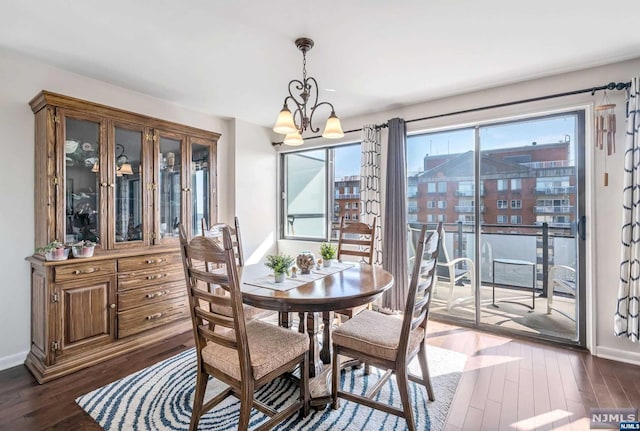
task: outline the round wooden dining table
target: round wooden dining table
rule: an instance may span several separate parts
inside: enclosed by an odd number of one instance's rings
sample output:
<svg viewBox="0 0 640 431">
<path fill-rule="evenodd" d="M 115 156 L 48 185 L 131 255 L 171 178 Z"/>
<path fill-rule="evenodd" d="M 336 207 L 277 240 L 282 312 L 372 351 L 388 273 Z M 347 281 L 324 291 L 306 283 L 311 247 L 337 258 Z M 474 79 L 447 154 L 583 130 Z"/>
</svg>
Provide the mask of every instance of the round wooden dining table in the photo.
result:
<svg viewBox="0 0 640 431">
<path fill-rule="evenodd" d="M 291 289 L 282 291 L 250 284 L 255 279 L 269 272 L 263 265 L 249 265 L 238 268 L 240 273 L 243 302 L 254 307 L 280 312 L 280 325 L 290 327 L 288 312 L 298 312 L 300 317 L 299 332 L 305 332 L 305 321 L 310 343 L 310 377 L 321 376 L 323 363 L 330 363 L 330 321 L 324 321 L 322 350 L 319 349 L 318 335 L 319 331 L 319 313 L 355 307 L 373 302 L 392 286 L 394 280 L 392 275 L 380 267 L 361 263 L 354 263 L 354 266 L 335 273 L 326 275 L 319 279 L 301 284 Z"/>
</svg>

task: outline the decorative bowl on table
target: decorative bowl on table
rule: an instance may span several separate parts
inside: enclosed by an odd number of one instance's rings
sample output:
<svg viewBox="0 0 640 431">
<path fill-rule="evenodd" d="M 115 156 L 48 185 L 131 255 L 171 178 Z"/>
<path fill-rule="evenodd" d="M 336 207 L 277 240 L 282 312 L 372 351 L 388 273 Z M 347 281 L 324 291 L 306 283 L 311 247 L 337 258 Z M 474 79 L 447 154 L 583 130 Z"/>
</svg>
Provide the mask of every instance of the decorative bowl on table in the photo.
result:
<svg viewBox="0 0 640 431">
<path fill-rule="evenodd" d="M 80 242 L 72 244 L 71 248 L 74 258 L 83 258 L 92 257 L 94 253 L 95 247 L 96 244 L 90 241 L 80 241 Z"/>
<path fill-rule="evenodd" d="M 315 258 L 314 254 L 308 251 L 303 251 L 298 255 L 296 259 L 296 263 L 297 267 L 301 270 L 301 274 L 309 274 L 311 270 L 315 267 Z"/>
</svg>

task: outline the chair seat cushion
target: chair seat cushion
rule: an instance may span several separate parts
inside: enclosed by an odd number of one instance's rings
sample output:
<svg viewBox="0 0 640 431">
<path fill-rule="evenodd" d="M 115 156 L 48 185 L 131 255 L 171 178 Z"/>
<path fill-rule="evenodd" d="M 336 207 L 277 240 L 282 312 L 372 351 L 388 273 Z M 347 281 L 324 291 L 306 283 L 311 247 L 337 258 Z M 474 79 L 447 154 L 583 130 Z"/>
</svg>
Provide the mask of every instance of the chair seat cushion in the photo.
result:
<svg viewBox="0 0 640 431">
<path fill-rule="evenodd" d="M 396 360 L 403 321 L 396 317 L 368 310 L 364 310 L 337 328 L 333 333 L 333 345 L 341 346 L 373 356 L 389 360 Z M 424 337 L 424 328 L 418 327 L 409 335 L 408 352 L 415 351 Z"/>
<path fill-rule="evenodd" d="M 247 335 L 253 373 L 253 377 L 257 380 L 307 351 L 309 346 L 309 339 L 307 335 L 256 320 L 246 322 Z M 241 379 L 238 352 L 239 351 L 211 343 L 202 350 L 202 360 L 210 366 L 219 370 L 238 381 Z"/>
</svg>

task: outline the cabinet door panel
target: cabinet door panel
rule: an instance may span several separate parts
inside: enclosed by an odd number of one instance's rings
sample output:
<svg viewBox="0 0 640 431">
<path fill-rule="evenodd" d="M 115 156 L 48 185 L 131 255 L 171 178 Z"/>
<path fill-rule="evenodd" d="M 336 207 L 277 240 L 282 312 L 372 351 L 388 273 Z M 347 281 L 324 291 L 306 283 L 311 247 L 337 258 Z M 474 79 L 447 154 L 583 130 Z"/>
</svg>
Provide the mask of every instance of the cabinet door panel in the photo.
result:
<svg viewBox="0 0 640 431">
<path fill-rule="evenodd" d="M 57 286 L 60 292 L 61 330 L 61 355 L 77 348 L 85 348 L 110 342 L 114 339 L 114 325 L 115 307 L 114 303 L 115 291 L 115 277 L 87 280 L 83 282 L 65 283 Z"/>
<path fill-rule="evenodd" d="M 158 170 L 157 193 L 157 227 L 159 234 L 157 243 L 166 243 L 177 242 L 179 236 L 178 227 L 180 223 L 184 223 L 182 213 L 186 189 L 183 168 L 183 159 L 185 140 L 182 135 L 158 131 L 156 135 L 158 144 L 157 149 Z"/>
<path fill-rule="evenodd" d="M 71 242 L 85 240 L 96 242 L 105 247 L 104 231 L 106 200 L 103 195 L 107 185 L 105 177 L 100 168 L 105 166 L 104 148 L 106 140 L 106 129 L 102 118 L 68 110 L 59 110 L 62 125 L 58 152 L 61 163 L 59 172 L 65 172 L 61 182 L 60 191 L 62 195 L 57 202 L 64 202 L 64 206 L 57 209 L 64 216 L 61 221 L 62 231 L 58 233 L 58 241 Z"/>
<path fill-rule="evenodd" d="M 115 123 L 111 131 L 114 142 L 113 153 L 114 163 L 111 174 L 115 179 L 114 184 L 114 204 L 111 212 L 110 229 L 113 240 L 112 248 L 121 248 L 136 247 L 149 244 L 149 228 L 146 213 L 149 206 L 146 183 L 150 182 L 146 177 L 147 170 L 144 165 L 146 150 L 146 130 L 143 126 L 121 123 Z"/>
<path fill-rule="evenodd" d="M 215 181 L 214 172 L 215 160 L 213 155 L 215 152 L 215 145 L 213 141 L 195 138 L 189 138 L 190 164 L 190 175 L 187 194 L 189 201 L 187 204 L 190 209 L 186 214 L 190 214 L 190 226 L 192 236 L 201 235 L 202 220 L 205 219 L 208 225 L 215 223 L 217 219 L 215 213 Z"/>
</svg>

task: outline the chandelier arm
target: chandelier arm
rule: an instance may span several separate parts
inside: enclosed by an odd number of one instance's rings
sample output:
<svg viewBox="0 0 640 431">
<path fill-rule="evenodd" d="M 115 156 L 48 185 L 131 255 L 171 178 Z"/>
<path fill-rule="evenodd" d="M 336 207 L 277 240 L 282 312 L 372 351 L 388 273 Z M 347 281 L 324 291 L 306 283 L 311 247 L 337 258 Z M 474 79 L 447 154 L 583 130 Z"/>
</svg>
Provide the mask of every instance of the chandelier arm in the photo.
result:
<svg viewBox="0 0 640 431">
<path fill-rule="evenodd" d="M 309 129 L 314 133 L 318 133 L 320 129 L 318 127 L 314 128 L 312 122 L 313 116 L 317 107 L 321 105 L 318 104 L 319 91 L 317 81 L 312 77 L 308 77 L 305 82 L 307 83 L 307 89 L 308 93 L 313 99 L 310 109 L 308 119 Z"/>
<path fill-rule="evenodd" d="M 317 109 L 318 108 L 324 105 L 328 105 L 331 109 L 331 113 L 335 113 L 335 110 L 332 104 L 329 102 L 324 101 L 324 102 L 319 103 L 317 104 L 312 108 L 309 120 L 310 128 L 314 133 L 318 133 L 320 129 L 319 128 L 315 128 L 315 129 L 311 126 L 313 117 Z"/>
<path fill-rule="evenodd" d="M 300 133 L 301 133 L 305 130 L 304 123 L 306 103 L 302 97 L 297 95 L 297 91 L 304 91 L 305 86 L 303 82 L 299 80 L 295 79 L 289 82 L 288 87 L 289 95 L 285 99 L 285 105 L 289 99 L 297 106 L 292 112 L 294 118 L 294 122 L 296 126 Z M 296 116 L 298 116 L 300 121 L 296 123 Z"/>
</svg>

